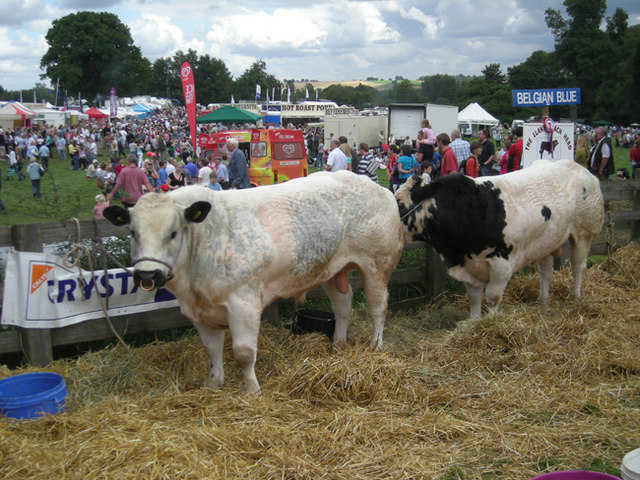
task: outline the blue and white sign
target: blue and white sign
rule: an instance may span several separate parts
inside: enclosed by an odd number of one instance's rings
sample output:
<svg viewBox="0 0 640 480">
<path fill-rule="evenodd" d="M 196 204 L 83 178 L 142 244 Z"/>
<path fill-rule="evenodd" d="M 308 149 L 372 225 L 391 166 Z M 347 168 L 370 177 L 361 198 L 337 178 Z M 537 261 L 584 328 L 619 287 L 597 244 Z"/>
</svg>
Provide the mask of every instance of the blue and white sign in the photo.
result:
<svg viewBox="0 0 640 480">
<path fill-rule="evenodd" d="M 544 106 L 580 104 L 580 88 L 564 88 L 562 89 L 541 89 L 519 90 L 512 90 L 512 102 L 514 107 Z"/>
<path fill-rule="evenodd" d="M 5 281 L 6 286 L 4 294 L 1 324 L 19 326 L 25 328 L 57 328 L 96 318 L 104 318 L 102 303 L 108 298 L 108 315 L 115 316 L 179 306 L 178 302 L 168 290 L 164 289 L 145 291 L 136 286 L 130 273 L 121 269 L 111 269 L 106 273 L 97 270 L 95 280 L 89 271 L 79 272 L 77 268 L 71 268 L 65 265 L 61 257 L 44 253 L 12 251 L 8 253 Z"/>
</svg>

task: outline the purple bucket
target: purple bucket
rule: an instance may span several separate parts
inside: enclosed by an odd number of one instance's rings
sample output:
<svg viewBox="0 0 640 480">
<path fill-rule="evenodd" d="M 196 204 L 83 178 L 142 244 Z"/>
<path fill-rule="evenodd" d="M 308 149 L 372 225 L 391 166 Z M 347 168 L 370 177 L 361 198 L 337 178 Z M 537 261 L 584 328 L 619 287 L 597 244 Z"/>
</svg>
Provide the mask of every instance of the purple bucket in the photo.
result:
<svg viewBox="0 0 640 480">
<path fill-rule="evenodd" d="M 565 471 L 548 473 L 531 478 L 530 480 L 620 480 L 620 478 L 609 474 L 598 472 L 574 470 L 575 471 Z"/>
</svg>

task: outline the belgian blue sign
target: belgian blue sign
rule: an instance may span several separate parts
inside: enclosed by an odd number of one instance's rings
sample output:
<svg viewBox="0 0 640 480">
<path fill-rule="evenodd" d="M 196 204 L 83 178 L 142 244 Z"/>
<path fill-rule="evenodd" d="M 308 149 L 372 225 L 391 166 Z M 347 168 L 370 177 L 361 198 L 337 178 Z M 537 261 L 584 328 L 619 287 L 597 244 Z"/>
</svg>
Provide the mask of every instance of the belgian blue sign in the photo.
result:
<svg viewBox="0 0 640 480">
<path fill-rule="evenodd" d="M 543 106 L 580 104 L 580 88 L 564 88 L 562 89 L 540 89 L 518 90 L 512 90 L 513 107 Z"/>
</svg>

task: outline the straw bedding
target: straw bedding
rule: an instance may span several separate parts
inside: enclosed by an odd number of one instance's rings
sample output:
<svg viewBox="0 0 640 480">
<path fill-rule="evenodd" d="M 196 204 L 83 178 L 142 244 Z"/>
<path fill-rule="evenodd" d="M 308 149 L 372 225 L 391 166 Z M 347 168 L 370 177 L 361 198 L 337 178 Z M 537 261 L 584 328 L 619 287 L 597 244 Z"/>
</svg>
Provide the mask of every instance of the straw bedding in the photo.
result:
<svg viewBox="0 0 640 480">
<path fill-rule="evenodd" d="M 566 268 L 553 274 L 550 310 L 536 306 L 537 275 L 515 277 L 507 289 L 500 315 L 461 329 L 468 307 L 465 297 L 437 301 L 409 315 L 397 315 L 388 319 L 383 352 L 372 352 L 367 345 L 369 326 L 365 311 L 355 311 L 350 329 L 350 345 L 335 350 L 321 333 L 294 337 L 285 330 L 263 325 L 257 369 L 263 395 L 246 397 L 239 396 L 240 375 L 227 344 L 225 355 L 226 384 L 218 390 L 200 388 L 208 364 L 198 338 L 192 335 L 175 342 L 151 345 L 126 352 L 119 347 L 89 354 L 72 361 L 57 361 L 46 370 L 62 373 L 68 385 L 67 412 L 36 421 L 12 422 L 0 418 L 0 477 L 4 479 L 359 479 L 526 479 L 544 471 L 574 469 L 617 471 L 624 453 L 640 446 L 640 249 L 634 244 L 618 251 L 610 262 L 586 271 L 581 302 L 569 302 L 570 272 Z M 33 370 L 10 371 L 0 366 L 0 377 Z"/>
</svg>

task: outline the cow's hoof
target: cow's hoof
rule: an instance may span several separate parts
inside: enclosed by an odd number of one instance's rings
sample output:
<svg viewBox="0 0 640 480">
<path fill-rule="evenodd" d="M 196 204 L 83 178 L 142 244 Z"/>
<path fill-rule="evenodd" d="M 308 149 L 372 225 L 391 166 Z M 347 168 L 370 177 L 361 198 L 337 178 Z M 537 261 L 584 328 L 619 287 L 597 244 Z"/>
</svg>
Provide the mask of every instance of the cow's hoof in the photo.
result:
<svg viewBox="0 0 640 480">
<path fill-rule="evenodd" d="M 543 299 L 539 297 L 536 301 L 537 304 L 542 307 L 546 309 L 547 308 L 549 308 L 549 299 Z"/>
<path fill-rule="evenodd" d="M 461 331 L 468 331 L 474 328 L 477 323 L 478 323 L 479 319 L 477 318 L 468 318 L 468 319 L 461 321 L 457 323 L 457 329 Z"/>
<path fill-rule="evenodd" d="M 209 388 L 218 388 L 222 386 L 224 381 L 223 379 L 218 379 L 211 377 L 206 377 L 204 381 L 204 387 Z"/>
<path fill-rule="evenodd" d="M 255 381 L 248 381 L 242 383 L 242 388 L 241 390 L 243 395 L 256 395 L 256 396 L 261 394 L 261 390 L 259 384 Z"/>
</svg>

